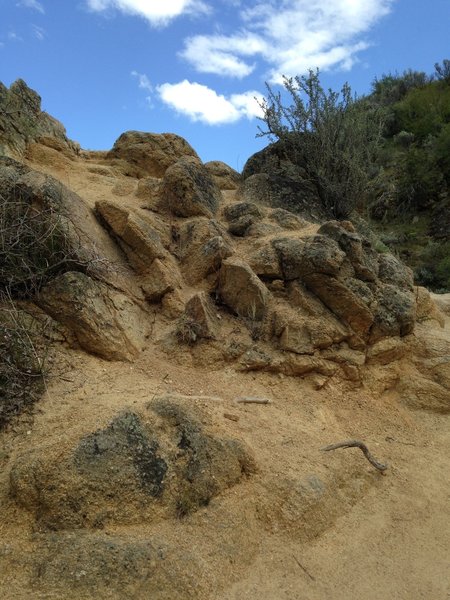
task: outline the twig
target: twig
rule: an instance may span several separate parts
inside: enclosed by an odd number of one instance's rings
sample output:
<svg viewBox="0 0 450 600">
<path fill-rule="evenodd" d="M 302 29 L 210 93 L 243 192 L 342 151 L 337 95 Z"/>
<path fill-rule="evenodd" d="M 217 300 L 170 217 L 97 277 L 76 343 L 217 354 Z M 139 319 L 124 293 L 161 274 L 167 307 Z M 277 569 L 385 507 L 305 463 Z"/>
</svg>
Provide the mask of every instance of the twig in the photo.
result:
<svg viewBox="0 0 450 600">
<path fill-rule="evenodd" d="M 249 404 L 257 404 L 266 405 L 271 403 L 271 400 L 267 398 L 253 397 L 249 396 L 247 397 L 240 397 L 236 399 L 237 404 L 238 403 Z"/>
<path fill-rule="evenodd" d="M 315 581 L 315 577 L 310 574 L 309 572 L 300 562 L 293 554 L 292 556 L 293 558 L 297 564 L 305 573 L 312 581 Z"/>
<path fill-rule="evenodd" d="M 356 440 L 349 440 L 334 444 L 321 448 L 322 451 L 330 451 L 335 450 L 339 448 L 345 448 L 356 447 L 360 448 L 369 462 L 377 469 L 382 472 L 388 468 L 388 465 L 380 463 L 372 456 L 367 447 L 363 442 Z"/>
</svg>

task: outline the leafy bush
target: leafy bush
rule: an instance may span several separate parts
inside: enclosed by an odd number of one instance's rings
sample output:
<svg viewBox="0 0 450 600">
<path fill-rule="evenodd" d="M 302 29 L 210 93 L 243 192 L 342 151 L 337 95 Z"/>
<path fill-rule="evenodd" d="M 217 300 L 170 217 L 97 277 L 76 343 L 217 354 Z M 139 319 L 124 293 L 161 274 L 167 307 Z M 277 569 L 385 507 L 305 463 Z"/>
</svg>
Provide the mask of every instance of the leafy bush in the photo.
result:
<svg viewBox="0 0 450 600">
<path fill-rule="evenodd" d="M 261 104 L 265 128 L 259 128 L 259 136 L 268 136 L 273 140 L 282 140 L 292 148 L 293 162 L 303 164 L 309 176 L 316 184 L 325 207 L 337 218 L 347 218 L 360 200 L 368 183 L 383 131 L 383 112 L 367 103 L 364 99 L 358 100 L 353 97 L 349 85 L 345 84 L 340 93 L 331 90 L 325 91 L 320 83 L 318 71 L 309 71 L 309 75 L 292 78 L 284 78 L 284 86 L 292 101 L 291 105 L 284 105 L 281 93 L 275 93 L 268 84 L 268 96 Z"/>
</svg>

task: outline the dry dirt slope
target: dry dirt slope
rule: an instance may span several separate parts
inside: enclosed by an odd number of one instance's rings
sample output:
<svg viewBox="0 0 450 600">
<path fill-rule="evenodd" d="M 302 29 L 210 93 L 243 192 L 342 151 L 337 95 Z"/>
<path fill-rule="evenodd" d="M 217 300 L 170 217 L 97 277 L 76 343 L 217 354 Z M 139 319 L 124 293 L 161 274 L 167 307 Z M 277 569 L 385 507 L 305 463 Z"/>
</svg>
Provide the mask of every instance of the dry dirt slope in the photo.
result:
<svg viewBox="0 0 450 600">
<path fill-rule="evenodd" d="M 362 385 L 330 377 L 291 378 L 280 373 L 242 372 L 217 360 L 217 352 L 204 341 L 194 350 L 178 348 L 176 352 L 161 343 L 171 319 L 158 321 L 143 353 L 131 363 L 106 361 L 72 348 L 61 347 L 55 355 L 55 375 L 33 418 L 24 418 L 0 437 L 0 499 L 2 510 L 0 550 L 0 597 L 10 600 L 26 598 L 59 599 L 123 598 L 274 599 L 312 600 L 339 599 L 447 600 L 450 596 L 450 440 L 449 413 L 418 410 L 418 404 L 426 405 L 427 391 L 408 402 L 408 379 L 421 376 L 413 361 L 434 361 L 430 347 L 450 348 L 450 323 L 447 315 L 444 329 L 434 319 L 418 325 L 407 355 L 387 365 L 375 364 L 368 368 Z M 118 498 L 110 498 L 118 519 L 105 518 L 83 528 L 60 526 L 67 514 L 48 499 L 21 498 L 22 506 L 11 494 L 11 470 L 38 451 L 38 460 L 26 477 L 18 477 L 25 490 L 33 490 L 33 478 L 44 463 L 60 470 L 82 437 L 106 428 L 125 409 L 149 419 L 149 404 L 166 398 L 193 413 L 211 437 L 242 440 L 256 465 L 247 476 L 211 498 L 209 504 L 188 515 L 168 518 L 158 514 L 140 521 L 138 505 L 128 514 Z M 43 150 L 44 158 L 30 164 L 39 170 L 53 174 L 93 207 L 98 200 L 108 200 L 114 192 L 124 204 L 136 205 L 136 180 L 130 177 L 117 180 L 94 171 L 103 168 L 81 158 L 67 162 Z M 390 464 L 385 476 L 374 470 L 357 450 L 340 450 L 330 454 L 320 453 L 321 446 L 348 438 L 364 439 L 376 457 Z M 236 403 L 241 395 L 270 398 L 269 405 Z M 52 477 L 40 490 L 61 484 L 49 467 L 45 473 Z M 69 474 L 62 484 L 68 494 L 73 481 Z M 83 508 L 98 515 L 95 505 Z"/>
</svg>

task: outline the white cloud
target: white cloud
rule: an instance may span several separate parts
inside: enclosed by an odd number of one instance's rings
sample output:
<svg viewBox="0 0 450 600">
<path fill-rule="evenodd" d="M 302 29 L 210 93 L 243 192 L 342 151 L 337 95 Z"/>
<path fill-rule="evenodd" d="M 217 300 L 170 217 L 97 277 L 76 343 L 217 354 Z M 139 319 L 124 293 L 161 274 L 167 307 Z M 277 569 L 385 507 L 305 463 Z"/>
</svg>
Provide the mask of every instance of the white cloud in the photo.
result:
<svg viewBox="0 0 450 600">
<path fill-rule="evenodd" d="M 335 67 L 348 68 L 356 61 L 358 53 L 369 46 L 365 35 L 387 13 L 395 0 L 270 0 L 264 3 L 255 0 L 238 14 L 244 26 L 239 34 L 234 33 L 228 36 L 215 34 L 196 36 L 187 39 L 182 54 L 198 71 L 242 78 L 254 71 L 255 59 L 261 59 L 269 69 L 268 78 L 273 82 L 279 82 L 283 74 L 289 76 L 305 73 L 310 68 L 326 69 Z"/>
<path fill-rule="evenodd" d="M 20 0 L 16 5 L 20 7 L 23 7 L 33 9 L 43 14 L 46 13 L 42 4 L 36 0 Z"/>
<path fill-rule="evenodd" d="M 101 12 L 112 9 L 118 10 L 126 14 L 140 16 L 146 19 L 154 26 L 162 26 L 167 24 L 173 19 L 184 14 L 199 14 L 209 12 L 208 7 L 203 0 L 86 0 L 89 9 L 96 12 Z"/>
<path fill-rule="evenodd" d="M 17 42 L 23 42 L 23 38 L 14 31 L 9 31 L 7 35 L 7 39 L 10 41 Z"/>
<path fill-rule="evenodd" d="M 243 94 L 234 94 L 228 98 L 201 84 L 185 80 L 176 84 L 166 83 L 158 86 L 157 90 L 162 101 L 180 114 L 187 116 L 194 121 L 199 121 L 211 125 L 218 125 L 228 123 L 233 123 L 244 117 L 252 118 L 258 114 L 259 108 L 255 96 L 262 100 L 261 94 L 249 91 Z"/>
<path fill-rule="evenodd" d="M 36 39 L 40 40 L 38 41 L 43 41 L 45 38 L 45 32 L 44 28 L 33 24 L 32 27 L 33 33 Z"/>
<path fill-rule="evenodd" d="M 153 87 L 147 75 L 145 74 L 138 73 L 137 71 L 131 71 L 131 76 L 135 77 L 138 81 L 138 85 L 140 89 L 143 89 L 151 92 L 153 91 Z"/>
<path fill-rule="evenodd" d="M 239 56 L 254 56 L 265 51 L 265 42 L 258 36 L 249 33 L 233 35 L 229 37 L 221 35 L 199 35 L 186 39 L 185 48 L 181 56 L 193 64 L 199 72 L 208 73 L 214 73 L 242 78 L 250 74 L 254 69 L 254 65 L 247 64 Z"/>
</svg>

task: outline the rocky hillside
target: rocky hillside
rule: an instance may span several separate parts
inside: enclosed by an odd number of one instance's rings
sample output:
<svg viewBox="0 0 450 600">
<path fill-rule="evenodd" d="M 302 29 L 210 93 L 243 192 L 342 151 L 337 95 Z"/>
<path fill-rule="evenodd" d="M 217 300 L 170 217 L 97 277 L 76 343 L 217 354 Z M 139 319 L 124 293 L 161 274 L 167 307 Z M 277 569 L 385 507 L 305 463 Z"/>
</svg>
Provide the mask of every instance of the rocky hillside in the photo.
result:
<svg viewBox="0 0 450 600">
<path fill-rule="evenodd" d="M 309 544 L 378 490 L 400 495 L 400 482 L 391 482 L 350 451 L 325 456 L 317 450 L 327 443 L 361 436 L 394 465 L 419 458 L 396 443 L 401 438 L 429 440 L 429 431 L 416 414 L 448 415 L 450 408 L 450 338 L 448 332 L 449 299 L 414 286 L 412 271 L 391 254 L 381 252 L 349 221 L 328 220 L 315 188 L 301 177 L 287 185 L 281 176 L 265 174 L 266 155 L 251 158 L 242 175 L 219 161 L 204 164 L 187 141 L 174 134 L 125 132 L 108 152 L 85 151 L 66 138 L 63 126 L 40 110 L 40 98 L 21 81 L 0 90 L 0 189 L 4 223 L 11 206 L 19 206 L 27 231 L 58 232 L 58 238 L 39 235 L 28 252 L 26 276 L 3 268 L 0 286 L 28 323 L 44 323 L 50 367 L 46 393 L 33 412 L 14 418 L 0 435 L 0 492 L 4 513 L 0 551 L 0 587 L 4 598 L 149 598 L 294 598 L 287 590 L 271 596 L 268 579 L 263 590 L 251 581 L 252 563 L 263 574 L 268 568 L 257 549 L 271 542 L 278 549 L 297 543 Z M 7 266 L 15 244 L 5 235 L 1 250 Z M 436 437 L 439 453 L 449 439 Z M 411 586 L 405 598 L 420 597 Z M 326 598 L 318 588 L 310 598 Z M 281 577 L 279 567 L 273 567 L 273 578 Z M 415 479 L 407 489 L 416 494 Z"/>
</svg>

